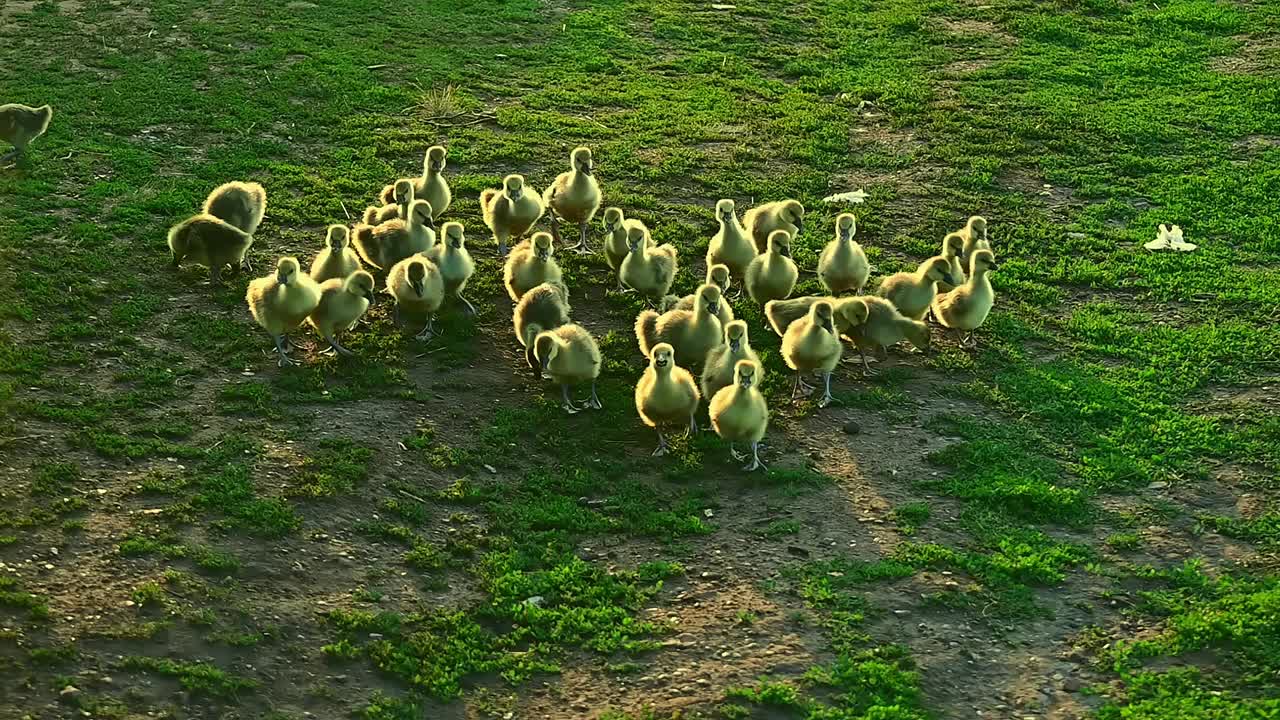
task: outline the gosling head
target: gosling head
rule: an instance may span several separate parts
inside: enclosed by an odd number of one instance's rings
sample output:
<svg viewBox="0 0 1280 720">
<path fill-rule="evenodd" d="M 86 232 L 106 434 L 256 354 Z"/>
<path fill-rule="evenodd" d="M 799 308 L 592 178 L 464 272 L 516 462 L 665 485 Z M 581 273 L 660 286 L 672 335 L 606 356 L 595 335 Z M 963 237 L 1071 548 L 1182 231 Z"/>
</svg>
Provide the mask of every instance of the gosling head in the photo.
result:
<svg viewBox="0 0 1280 720">
<path fill-rule="evenodd" d="M 410 205 L 410 217 L 412 221 L 424 226 L 434 229 L 434 221 L 432 217 L 433 211 L 429 202 L 425 200 L 414 200 Z"/>
<path fill-rule="evenodd" d="M 735 366 L 735 380 L 736 384 L 745 389 L 750 389 L 755 384 L 757 376 L 759 373 L 759 366 L 755 361 L 743 359 L 737 362 Z"/>
<path fill-rule="evenodd" d="M 372 304 L 374 300 L 375 284 L 373 276 L 368 272 L 363 270 L 358 270 L 347 277 L 344 283 L 344 287 L 347 292 L 353 295 L 366 298 Z"/>
<path fill-rule="evenodd" d="M 963 234 L 957 232 L 953 232 L 945 235 L 942 251 L 942 256 L 949 259 L 958 255 L 962 252 L 964 240 Z"/>
<path fill-rule="evenodd" d="M 580 146 L 573 151 L 571 155 L 571 165 L 573 169 L 589 176 L 593 174 L 594 170 L 594 164 L 591 150 L 584 146 Z"/>
<path fill-rule="evenodd" d="M 930 282 L 945 282 L 951 285 L 960 285 L 959 279 L 952 276 L 949 259 L 942 256 L 936 256 L 926 261 L 921 269 L 926 280 Z"/>
<path fill-rule="evenodd" d="M 928 324 L 921 322 L 913 322 L 904 332 L 908 341 L 917 348 L 922 351 L 928 351 L 931 344 L 931 334 Z"/>
<path fill-rule="evenodd" d="M 791 234 L 784 230 L 775 230 L 768 236 L 768 247 L 769 251 L 787 257 L 791 257 Z"/>
<path fill-rule="evenodd" d="M 674 365 L 674 349 L 669 343 L 660 343 L 652 348 L 650 357 L 651 359 L 651 366 L 657 371 L 661 373 L 668 372 Z"/>
<path fill-rule="evenodd" d="M 536 337 L 534 348 L 534 354 L 538 361 L 542 370 L 547 370 L 551 361 L 558 353 L 559 347 L 555 339 L 554 335 L 548 332 L 543 332 Z"/>
<path fill-rule="evenodd" d="M 998 270 L 998 266 L 995 260 L 993 252 L 984 248 L 973 253 L 971 259 L 971 275 L 978 275 L 988 272 Z"/>
<path fill-rule="evenodd" d="M 851 241 L 856 233 L 856 219 L 854 215 L 849 213 L 845 213 L 838 216 L 836 223 L 837 229 L 837 238 L 843 241 Z"/>
<path fill-rule="evenodd" d="M 729 223 L 733 222 L 735 218 L 736 208 L 734 200 L 730 199 L 720 199 L 716 205 L 716 214 L 717 220 L 725 223 Z"/>
<path fill-rule="evenodd" d="M 699 287 L 695 301 L 696 309 L 700 309 L 704 313 L 714 316 L 719 314 L 719 304 L 721 300 L 721 292 L 719 288 L 713 284 L 708 283 Z"/>
<path fill-rule="evenodd" d="M 869 316 L 869 307 L 865 302 L 859 299 L 852 299 L 841 304 L 837 310 L 836 314 L 839 320 L 838 327 L 849 328 L 859 326 L 865 323 Z"/>
<path fill-rule="evenodd" d="M 624 220 L 624 215 L 621 209 L 616 207 L 610 207 L 605 210 L 603 217 L 603 226 L 606 233 L 613 233 L 622 227 Z"/>
<path fill-rule="evenodd" d="M 716 264 L 709 267 L 706 278 L 706 282 L 717 286 L 722 292 L 726 291 L 730 288 L 731 280 L 731 275 L 727 266 L 723 264 Z"/>
<path fill-rule="evenodd" d="M 539 232 L 534 235 L 532 239 L 532 246 L 536 257 L 541 260 L 546 261 L 550 259 L 553 253 L 553 238 L 551 234 L 546 232 Z"/>
<path fill-rule="evenodd" d="M 332 252 L 341 254 L 348 247 L 350 238 L 348 228 L 343 225 L 334 224 L 327 227 L 327 237 L 326 241 L 327 245 Z"/>
<path fill-rule="evenodd" d="M 834 323 L 834 312 L 832 304 L 827 301 L 819 301 L 813 305 L 810 311 L 811 315 L 811 320 L 830 333 L 836 334 Z"/>
<path fill-rule="evenodd" d="M 516 174 L 512 174 L 504 177 L 504 193 L 509 200 L 514 202 L 520 200 L 523 195 L 524 189 L 524 179 L 522 175 Z"/>
<path fill-rule="evenodd" d="M 447 150 L 444 146 L 437 145 L 429 148 L 425 156 L 424 163 L 425 169 L 430 172 L 440 172 L 446 167 Z"/>
<path fill-rule="evenodd" d="M 292 283 L 296 278 L 300 270 L 299 262 L 295 258 L 288 256 L 278 259 L 276 278 L 278 283 L 286 286 Z"/>
<path fill-rule="evenodd" d="M 393 192 L 394 199 L 397 204 L 404 205 L 410 204 L 414 199 L 414 190 L 412 182 L 408 180 L 402 179 L 394 183 Z"/>
<path fill-rule="evenodd" d="M 409 285 L 419 297 L 425 296 L 425 279 L 427 271 L 426 263 L 422 259 L 415 257 L 410 263 L 407 268 L 407 277 Z"/>
<path fill-rule="evenodd" d="M 627 234 L 629 248 L 631 253 L 641 253 L 646 239 L 644 229 L 638 226 L 633 226 L 628 228 Z"/>
<path fill-rule="evenodd" d="M 983 240 L 987 240 L 987 221 L 983 217 L 974 215 L 967 220 L 966 228 L 970 236 L 975 238 L 980 236 Z"/>
<path fill-rule="evenodd" d="M 802 204 L 796 200 L 788 200 L 783 203 L 781 211 L 781 218 L 786 221 L 796 226 L 796 235 L 800 234 L 803 230 L 803 226 L 805 210 Z"/>
<path fill-rule="evenodd" d="M 456 250 L 464 248 L 465 244 L 464 229 L 462 224 L 458 222 L 449 222 L 442 225 L 442 230 L 447 246 Z"/>
<path fill-rule="evenodd" d="M 744 320 L 733 320 L 725 327 L 725 340 L 732 352 L 738 352 L 747 340 L 747 326 Z"/>
</svg>

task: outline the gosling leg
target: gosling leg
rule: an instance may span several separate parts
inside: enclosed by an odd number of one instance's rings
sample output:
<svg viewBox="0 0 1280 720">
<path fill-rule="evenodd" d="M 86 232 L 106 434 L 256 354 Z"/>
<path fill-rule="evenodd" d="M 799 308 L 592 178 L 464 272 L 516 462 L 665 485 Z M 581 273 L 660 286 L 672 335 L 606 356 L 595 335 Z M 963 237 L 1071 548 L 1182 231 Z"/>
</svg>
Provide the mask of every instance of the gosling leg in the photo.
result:
<svg viewBox="0 0 1280 720">
<path fill-rule="evenodd" d="M 563 402 L 562 407 L 568 414 L 575 414 L 579 411 L 579 407 L 575 406 L 570 397 L 569 392 L 569 387 L 567 383 L 562 383 L 561 386 Z"/>
<path fill-rule="evenodd" d="M 16 158 L 22 154 L 22 149 L 16 147 L 8 153 L 0 157 L 0 164 L 4 164 L 10 160 Z"/>
<path fill-rule="evenodd" d="M 429 341 L 437 335 L 433 325 L 434 321 L 434 315 L 428 315 L 426 323 L 422 331 L 415 335 L 415 339 L 423 341 Z"/>
<path fill-rule="evenodd" d="M 689 426 L 685 436 L 690 437 L 699 432 L 699 428 L 695 414 L 691 414 L 689 420 Z"/>
<path fill-rule="evenodd" d="M 548 215 L 550 226 L 550 230 L 554 240 L 558 242 L 562 241 L 559 218 L 556 215 L 554 211 L 548 208 Z"/>
<path fill-rule="evenodd" d="M 745 454 L 738 451 L 735 446 L 735 443 L 731 442 L 730 445 L 730 452 L 732 457 L 736 460 L 741 461 L 745 460 L 747 456 Z"/>
<path fill-rule="evenodd" d="M 582 254 L 592 254 L 588 238 L 588 225 L 584 222 L 579 224 L 579 236 L 580 236 L 578 245 L 574 248 L 577 253 Z"/>
<path fill-rule="evenodd" d="M 241 271 L 247 273 L 252 272 L 252 265 L 247 255 L 241 259 L 240 266 Z"/>
<path fill-rule="evenodd" d="M 824 372 L 825 390 L 823 395 L 818 402 L 818 406 L 821 408 L 825 407 L 835 400 L 831 392 L 831 372 Z"/>
<path fill-rule="evenodd" d="M 337 342 L 337 340 L 330 335 L 324 335 L 325 339 L 329 344 L 331 350 L 336 353 L 346 356 L 353 356 L 354 353 Z"/>
<path fill-rule="evenodd" d="M 652 454 L 652 456 L 663 456 L 667 454 L 669 450 L 669 448 L 664 435 L 661 431 L 658 431 L 659 445 Z"/>
<path fill-rule="evenodd" d="M 585 403 L 585 407 L 598 410 L 603 408 L 602 404 L 597 395 L 597 380 L 593 378 L 590 399 Z"/>
<path fill-rule="evenodd" d="M 210 269 L 210 282 L 214 285 L 223 285 L 221 274 L 221 266 L 214 265 Z"/>
<path fill-rule="evenodd" d="M 286 338 L 282 335 L 272 335 L 278 355 L 278 366 L 283 367 L 290 365 L 296 365 L 296 362 L 289 357 L 285 345 Z"/>
<path fill-rule="evenodd" d="M 477 310 L 471 302 L 465 297 L 460 292 L 457 296 L 459 300 L 464 304 L 465 308 L 464 312 L 470 316 L 474 316 L 478 314 Z"/>
<path fill-rule="evenodd" d="M 758 454 L 759 446 L 759 442 L 752 442 L 752 463 L 743 467 L 743 471 L 750 472 L 760 469 L 767 471 L 767 467 L 761 461 Z"/>
</svg>

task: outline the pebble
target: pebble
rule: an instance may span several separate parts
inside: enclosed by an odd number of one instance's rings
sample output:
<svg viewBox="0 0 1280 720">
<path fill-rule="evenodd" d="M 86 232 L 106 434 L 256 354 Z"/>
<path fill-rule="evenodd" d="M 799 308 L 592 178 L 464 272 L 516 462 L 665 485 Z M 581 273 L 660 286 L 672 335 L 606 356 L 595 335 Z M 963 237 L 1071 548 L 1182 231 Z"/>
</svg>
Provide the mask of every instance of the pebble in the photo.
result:
<svg viewBox="0 0 1280 720">
<path fill-rule="evenodd" d="M 843 427 L 843 432 L 849 435 L 858 435 L 861 431 L 861 426 L 855 421 L 848 421 Z"/>
</svg>

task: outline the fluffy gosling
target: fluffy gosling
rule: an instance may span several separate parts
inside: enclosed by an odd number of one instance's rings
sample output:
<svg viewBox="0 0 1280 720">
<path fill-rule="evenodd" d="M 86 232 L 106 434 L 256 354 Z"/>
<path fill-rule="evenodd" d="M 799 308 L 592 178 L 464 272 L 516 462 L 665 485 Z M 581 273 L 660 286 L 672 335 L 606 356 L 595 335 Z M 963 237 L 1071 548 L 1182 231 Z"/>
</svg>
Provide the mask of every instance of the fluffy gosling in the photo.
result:
<svg viewBox="0 0 1280 720">
<path fill-rule="evenodd" d="M 448 222 L 441 227 L 442 239 L 426 254 L 438 267 L 443 280 L 446 294 L 456 297 L 464 306 L 468 315 L 475 315 L 477 311 L 474 306 L 463 294 L 469 280 L 474 272 L 475 265 L 466 247 L 463 224 L 456 222 Z"/>
<path fill-rule="evenodd" d="M 431 217 L 431 207 L 426 201 L 416 200 L 411 203 L 408 220 L 393 219 L 376 226 L 362 224 L 355 227 L 353 243 L 363 262 L 380 270 L 385 270 L 414 254 L 427 252 L 436 244 L 436 235 Z"/>
<path fill-rule="evenodd" d="M 429 148 L 424 156 L 422 176 L 418 178 L 405 178 L 384 187 L 379 196 L 384 205 L 396 202 L 396 187 L 401 182 L 411 183 L 413 197 L 427 200 L 431 205 L 433 212 L 433 218 L 438 218 L 451 206 L 452 192 L 442 173 L 447 164 L 447 148 L 437 145 Z"/>
<path fill-rule="evenodd" d="M 709 243 L 705 261 L 709 267 L 718 264 L 727 266 L 731 274 L 740 280 L 744 277 L 747 267 L 758 253 L 756 245 L 737 218 L 734 201 L 730 199 L 722 199 L 717 202 L 715 213 L 720 227 Z"/>
<path fill-rule="evenodd" d="M 796 372 L 793 387 L 793 400 L 801 391 L 812 392 L 813 388 L 804 383 L 801 375 L 819 371 L 823 376 L 825 387 L 823 396 L 819 399 L 818 407 L 826 407 L 833 399 L 830 386 L 832 372 L 840 360 L 843 350 L 835 324 L 833 304 L 826 300 L 820 300 L 812 306 L 808 315 L 791 323 L 783 336 L 781 350 L 784 359 L 788 366 Z"/>
<path fill-rule="evenodd" d="M 726 264 L 710 265 L 703 284 L 715 285 L 721 292 L 721 300 L 718 305 L 718 317 L 723 327 L 733 320 L 735 316 L 726 296 L 732 282 L 730 272 Z M 674 295 L 665 295 L 659 309 L 663 312 L 671 310 L 692 310 L 695 304 L 696 292 L 680 298 Z"/>
<path fill-rule="evenodd" d="M 486 189 L 481 193 L 480 201 L 484 222 L 490 229 L 498 245 L 498 255 L 507 255 L 508 243 L 512 238 L 520 239 L 541 217 L 544 211 L 544 206 L 536 189 L 526 185 L 523 176 L 516 174 L 505 176 L 502 190 Z"/>
<path fill-rule="evenodd" d="M 539 333 L 555 329 L 570 322 L 569 290 L 563 282 L 556 281 L 540 284 L 523 295 L 513 310 L 513 326 L 517 340 L 525 349 L 525 356 L 530 368 L 540 377 L 540 369 L 533 354 L 534 340 Z"/>
<path fill-rule="evenodd" d="M 374 300 L 375 282 L 372 274 L 359 269 L 347 277 L 327 279 L 319 284 L 320 300 L 306 320 L 317 330 L 329 345 L 332 352 L 349 356 L 354 355 L 351 351 L 339 344 L 335 337 L 337 333 L 351 329 L 360 319 Z"/>
<path fill-rule="evenodd" d="M 700 402 L 700 393 L 692 375 L 686 370 L 678 366 L 674 359 L 674 350 L 668 343 L 661 343 L 652 348 L 649 364 L 636 385 L 635 392 L 635 405 L 642 421 L 657 431 L 659 443 L 652 455 L 660 457 L 670 450 L 662 427 L 687 423 L 689 435 L 698 431 L 695 414 Z"/>
<path fill-rule="evenodd" d="M 297 328 L 316 308 L 320 300 L 320 288 L 310 277 L 302 273 L 298 261 L 292 257 L 283 257 L 278 260 L 276 272 L 249 282 L 245 300 L 253 317 L 272 337 L 279 356 L 278 363 L 280 367 L 296 364 L 287 354 L 289 345 L 287 333 Z"/>
<path fill-rule="evenodd" d="M 605 236 L 603 249 L 606 262 L 616 275 L 629 250 L 627 235 L 626 219 L 622 210 L 616 207 L 605 208 L 602 221 Z"/>
<path fill-rule="evenodd" d="M 735 369 L 739 361 L 748 360 L 759 364 L 759 357 L 751 347 L 749 342 L 747 323 L 736 319 L 725 326 L 724 342 L 720 345 L 708 352 L 704 368 L 700 380 L 700 388 L 704 397 L 711 398 L 721 389 L 731 384 L 734 380 Z"/>
<path fill-rule="evenodd" d="M 668 293 L 673 282 L 677 268 L 677 251 L 670 243 L 654 247 L 648 229 L 639 221 L 627 224 L 629 252 L 619 269 L 619 283 L 635 290 L 655 305 Z"/>
<path fill-rule="evenodd" d="M 853 214 L 845 213 L 837 217 L 835 237 L 824 248 L 819 257 L 817 274 L 820 283 L 830 294 L 835 295 L 845 292 L 862 293 L 870 273 L 870 266 L 864 251 L 860 244 L 854 240 L 856 229 L 856 218 Z"/>
<path fill-rule="evenodd" d="M 399 325 L 406 312 L 426 317 L 426 321 L 422 330 L 414 338 L 419 340 L 428 341 L 437 334 L 434 327 L 434 315 L 443 303 L 445 291 L 443 278 L 437 266 L 423 254 L 415 254 L 397 263 L 391 268 L 386 281 L 386 288 L 396 301 L 393 314 L 395 322 Z"/>
<path fill-rule="evenodd" d="M 601 204 L 601 194 L 598 182 L 594 176 L 594 164 L 591 150 L 586 147 L 577 147 L 570 154 L 571 169 L 559 175 L 545 191 L 543 196 L 544 204 L 549 208 L 552 232 L 555 237 L 560 238 L 559 222 L 561 218 L 579 227 L 579 243 L 569 248 L 584 254 L 591 252 L 588 241 L 588 226 Z"/>
<path fill-rule="evenodd" d="M 848 335 L 852 327 L 865 321 L 867 313 L 863 296 L 838 298 L 811 296 L 768 302 L 764 308 L 767 321 L 778 336 L 782 337 L 791 323 L 807 315 L 815 303 L 825 300 L 831 303 L 835 312 L 836 328 L 841 335 Z"/>
<path fill-rule="evenodd" d="M 922 319 L 929 308 L 937 292 L 937 283 L 944 282 L 954 285 L 960 284 L 950 273 L 950 261 L 942 256 L 934 256 L 921 264 L 915 272 L 900 272 L 883 279 L 876 294 L 892 302 L 903 315 L 916 320 Z"/>
<path fill-rule="evenodd" d="M 878 356 L 883 354 L 886 348 L 904 340 L 909 342 L 921 351 L 927 351 L 930 346 L 930 333 L 927 323 L 904 316 L 889 300 L 874 296 L 865 296 L 855 299 L 866 307 L 865 321 L 844 332 L 853 342 L 859 352 L 865 374 L 869 375 L 873 374 L 866 357 L 866 350 L 873 349 Z"/>
<path fill-rule="evenodd" d="M 796 238 L 802 232 L 805 210 L 800 202 L 790 199 L 761 205 L 747 211 L 743 217 L 745 228 L 752 239 L 759 254 L 766 251 L 769 238 L 774 231 L 785 230 L 791 238 Z"/>
<path fill-rule="evenodd" d="M 343 279 L 360 269 L 358 254 L 350 247 L 350 232 L 345 225 L 334 224 L 327 227 L 326 245 L 317 255 L 311 264 L 309 275 L 317 284 L 332 279 Z"/>
<path fill-rule="evenodd" d="M 543 283 L 561 281 L 561 271 L 554 257 L 553 239 L 550 233 L 540 232 L 534 234 L 527 244 L 522 243 L 510 253 L 504 267 L 503 276 L 504 284 L 513 302 L 519 301 L 526 292 Z"/>
<path fill-rule="evenodd" d="M 749 443 L 751 448 L 751 462 L 741 469 L 747 472 L 768 468 L 760 461 L 758 450 L 767 428 L 769 415 L 766 401 L 757 387 L 758 378 L 762 375 L 761 366 L 757 360 L 742 359 L 735 363 L 732 383 L 718 390 L 709 402 L 709 413 L 712 426 L 721 438 L 730 442 L 730 453 L 736 460 L 746 460 L 746 455 L 738 452 L 735 446 L 739 442 Z"/>
<path fill-rule="evenodd" d="M 412 180 L 399 180 L 394 183 L 388 200 L 381 206 L 370 206 L 366 208 L 362 218 L 364 224 L 375 226 L 396 218 L 403 219 L 408 218 L 410 207 L 415 198 L 414 186 Z M 435 211 L 433 206 L 433 220 Z"/>
<path fill-rule="evenodd" d="M 975 347 L 974 331 L 983 324 L 995 301 L 995 293 L 988 276 L 989 272 L 998 270 L 992 251 L 984 248 L 974 251 L 971 259 L 970 276 L 966 283 L 948 293 L 938 296 L 933 303 L 933 313 L 938 322 L 945 327 L 953 329 L 958 338 L 963 330 L 967 333 L 961 340 L 962 347 Z"/>
<path fill-rule="evenodd" d="M 591 396 L 584 404 L 584 408 L 601 409 L 602 405 L 596 393 L 596 385 L 602 362 L 600 351 L 596 341 L 586 329 L 579 325 L 570 323 L 538 334 L 535 339 L 533 352 L 542 373 L 561 385 L 563 403 L 562 408 L 572 415 L 580 410 L 574 404 L 569 393 L 569 385 L 591 381 Z"/>
<path fill-rule="evenodd" d="M 960 284 L 964 283 L 967 277 L 961 256 L 963 251 L 963 234 L 956 232 L 946 234 L 943 240 L 940 256 L 948 260 L 950 278 Z M 940 293 L 950 291 L 957 286 L 945 281 L 939 281 L 936 290 Z"/>
<path fill-rule="evenodd" d="M 752 260 L 748 266 L 745 277 L 745 284 L 748 295 L 757 303 L 764 304 L 772 300 L 779 300 L 787 298 L 793 290 L 798 278 L 798 269 L 791 255 L 791 236 L 786 230 L 776 230 L 769 235 L 767 251 L 762 253 Z"/>
<path fill-rule="evenodd" d="M 687 368 L 702 367 L 709 352 L 723 341 L 723 330 L 718 317 L 718 306 L 721 301 L 721 292 L 715 285 L 705 284 L 698 288 L 693 310 L 672 310 L 660 315 L 652 310 L 642 311 L 637 317 L 634 328 L 640 351 L 647 356 L 657 344 L 668 344 L 674 348 L 676 364 Z"/>
<path fill-rule="evenodd" d="M 210 193 L 203 206 L 203 213 L 217 217 L 251 235 L 255 234 L 264 216 L 267 202 L 265 189 L 259 183 L 247 183 L 235 181 L 223 184 Z"/>
<path fill-rule="evenodd" d="M 992 249 L 987 236 L 987 221 L 981 216 L 974 215 L 968 219 L 964 228 L 959 231 L 963 239 L 963 243 L 961 251 L 962 259 L 965 264 L 971 264 L 971 259 L 974 252 L 979 249 Z"/>
<path fill-rule="evenodd" d="M 171 253 L 173 267 L 177 269 L 184 260 L 190 260 L 208 267 L 211 283 L 220 284 L 222 267 L 231 266 L 247 272 L 251 269 L 245 255 L 253 242 L 253 237 L 236 227 L 214 216 L 202 214 L 191 217 L 172 227 L 168 233 L 167 240 Z"/>
<path fill-rule="evenodd" d="M 45 133 L 52 119 L 53 111 L 48 104 L 35 108 L 20 104 L 2 104 L 0 108 L 0 138 L 14 146 L 11 151 L 0 157 L 0 163 L 5 163 L 23 154 L 30 143 Z"/>
</svg>

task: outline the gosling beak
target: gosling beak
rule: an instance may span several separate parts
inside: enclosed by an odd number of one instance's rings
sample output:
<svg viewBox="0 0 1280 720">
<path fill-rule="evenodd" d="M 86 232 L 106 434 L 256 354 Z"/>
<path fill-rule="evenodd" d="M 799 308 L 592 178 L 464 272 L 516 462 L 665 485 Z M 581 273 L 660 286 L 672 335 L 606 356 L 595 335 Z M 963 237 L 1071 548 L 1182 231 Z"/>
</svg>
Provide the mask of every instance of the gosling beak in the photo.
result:
<svg viewBox="0 0 1280 720">
<path fill-rule="evenodd" d="M 370 305 L 375 304 L 375 300 L 376 296 L 374 292 L 370 291 L 364 294 L 364 296 L 368 301 Z"/>
<path fill-rule="evenodd" d="M 784 257 L 791 257 L 791 251 L 789 247 L 783 246 L 778 253 Z"/>
<path fill-rule="evenodd" d="M 517 190 L 515 191 L 508 191 L 508 197 L 513 201 L 518 201 L 522 195 L 522 191 Z"/>
<path fill-rule="evenodd" d="M 796 235 L 802 234 L 803 230 L 803 219 L 800 219 L 795 223 L 796 227 Z"/>
<path fill-rule="evenodd" d="M 546 250 L 539 250 L 537 253 L 537 257 L 541 260 L 545 260 L 549 259 L 550 253 Z"/>
<path fill-rule="evenodd" d="M 541 359 L 540 366 L 541 364 L 541 370 L 546 371 L 549 366 L 549 357 Z"/>
<path fill-rule="evenodd" d="M 453 248 L 458 249 L 462 248 L 463 243 L 461 239 L 454 239 L 451 244 Z"/>
<path fill-rule="evenodd" d="M 589 164 L 582 167 L 582 172 L 588 176 L 592 176 L 594 172 L 594 164 Z"/>
<path fill-rule="evenodd" d="M 852 237 L 852 232 L 847 228 L 842 228 L 840 232 L 840 236 L 842 240 L 849 241 Z"/>
<path fill-rule="evenodd" d="M 655 359 L 655 366 L 661 368 L 666 366 L 668 361 L 664 358 Z"/>
<path fill-rule="evenodd" d="M 435 171 L 440 171 L 442 168 L 442 163 L 435 161 L 431 161 L 430 168 Z"/>
<path fill-rule="evenodd" d="M 988 270 L 991 271 L 995 271 L 999 269 L 999 265 L 996 263 L 992 263 L 988 265 Z"/>
<path fill-rule="evenodd" d="M 733 213 L 722 213 L 721 218 L 724 222 L 731 222 L 733 218 Z"/>
<path fill-rule="evenodd" d="M 709 314 L 714 315 L 719 315 L 719 303 L 708 303 L 707 308 Z"/>
<path fill-rule="evenodd" d="M 741 347 L 741 343 L 740 339 L 734 339 L 730 340 L 729 344 L 731 351 L 735 352 L 739 351 Z"/>
<path fill-rule="evenodd" d="M 287 285 L 289 281 L 289 275 L 282 273 L 277 273 L 277 280 L 279 284 L 283 285 Z"/>
<path fill-rule="evenodd" d="M 955 276 L 948 272 L 944 275 L 944 280 L 947 284 L 955 286 L 961 284 Z"/>
<path fill-rule="evenodd" d="M 429 217 L 425 217 L 423 220 L 423 225 L 435 231 L 436 227 L 433 218 Z"/>
<path fill-rule="evenodd" d="M 753 384 L 753 379 L 748 377 L 749 378 L 743 378 L 740 382 L 740 386 L 745 389 L 751 388 Z"/>
<path fill-rule="evenodd" d="M 412 283 L 412 286 L 416 294 L 421 297 L 425 294 L 424 283 L 420 281 Z"/>
</svg>

